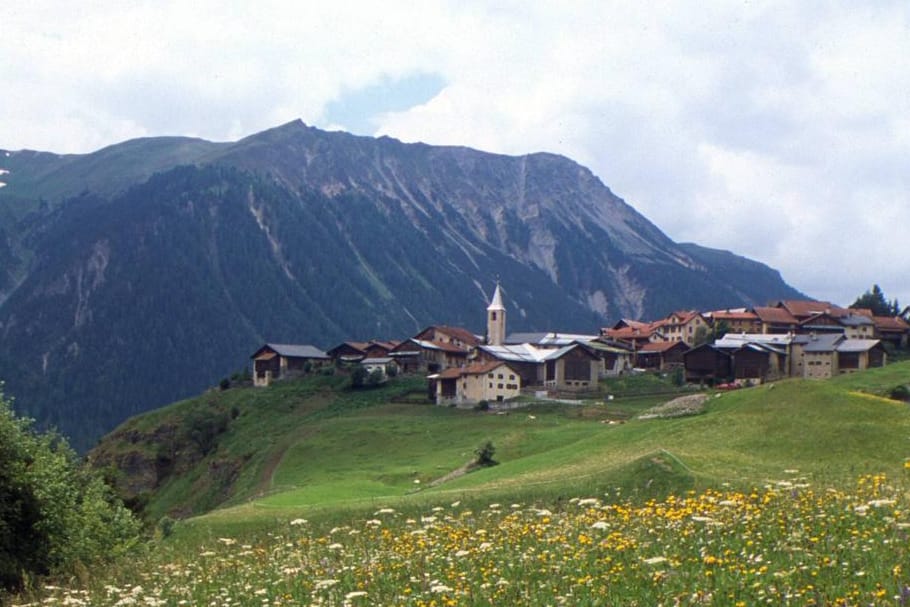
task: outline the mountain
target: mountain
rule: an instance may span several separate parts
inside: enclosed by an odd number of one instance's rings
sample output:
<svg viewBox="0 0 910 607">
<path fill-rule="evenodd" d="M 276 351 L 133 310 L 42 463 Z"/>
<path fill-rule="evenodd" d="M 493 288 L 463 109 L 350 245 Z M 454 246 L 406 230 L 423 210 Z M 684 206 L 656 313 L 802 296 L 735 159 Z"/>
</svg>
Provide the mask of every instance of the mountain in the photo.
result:
<svg viewBox="0 0 910 607">
<path fill-rule="evenodd" d="M 0 150 L 3 187 L 0 193 L 0 371 L 21 412 L 64 431 L 81 450 L 125 417 L 199 391 L 247 364 L 247 356 L 264 341 L 310 343 L 326 348 L 346 339 L 405 338 L 431 323 L 459 324 L 482 334 L 486 303 L 497 277 L 503 281 L 510 330 L 592 331 L 621 317 L 659 317 L 676 308 L 720 308 L 802 296 L 769 267 L 730 253 L 674 243 L 585 168 L 562 156 L 540 153 L 511 158 L 460 147 L 441 147 L 322 131 L 295 121 L 229 144 L 175 137 L 132 140 L 84 156 Z"/>
</svg>

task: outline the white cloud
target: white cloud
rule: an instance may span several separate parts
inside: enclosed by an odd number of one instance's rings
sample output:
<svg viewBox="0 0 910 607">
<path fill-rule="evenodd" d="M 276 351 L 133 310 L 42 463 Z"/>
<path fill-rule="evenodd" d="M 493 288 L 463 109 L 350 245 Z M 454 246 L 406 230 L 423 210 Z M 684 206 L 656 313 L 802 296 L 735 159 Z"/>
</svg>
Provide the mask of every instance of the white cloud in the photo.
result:
<svg viewBox="0 0 910 607">
<path fill-rule="evenodd" d="M 910 258 L 902 253 L 901 234 L 909 233 L 907 168 L 910 164 L 910 7 L 903 1 L 863 6 L 845 2 L 671 2 L 658 5 L 595 1 L 560 4 L 509 2 L 362 3 L 344 0 L 332 3 L 114 2 L 63 4 L 13 0 L 0 21 L 0 77 L 6 88 L 0 99 L 0 146 L 84 152 L 130 137 L 163 134 L 195 135 L 218 140 L 234 139 L 300 117 L 310 124 L 343 129 L 324 113 L 328 104 L 342 95 L 417 73 L 438 74 L 447 84 L 435 98 L 408 110 L 372 116 L 380 134 L 440 144 L 461 144 L 496 152 L 518 154 L 543 150 L 564 154 L 592 168 L 610 188 L 675 238 L 730 249 L 778 267 L 786 279 L 807 293 L 845 303 L 878 281 L 888 295 L 910 303 Z"/>
</svg>

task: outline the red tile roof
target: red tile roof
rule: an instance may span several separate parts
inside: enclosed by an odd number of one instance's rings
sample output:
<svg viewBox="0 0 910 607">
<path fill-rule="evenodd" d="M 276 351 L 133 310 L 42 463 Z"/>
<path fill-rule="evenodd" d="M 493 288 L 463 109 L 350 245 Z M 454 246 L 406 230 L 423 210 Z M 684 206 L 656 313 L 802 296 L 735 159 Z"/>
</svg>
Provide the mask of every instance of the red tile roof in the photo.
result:
<svg viewBox="0 0 910 607">
<path fill-rule="evenodd" d="M 465 367 L 455 368 L 450 368 L 443 371 L 438 374 L 438 379 L 456 379 L 465 375 L 484 375 L 502 366 L 507 367 L 515 373 L 516 373 L 509 365 L 501 361 L 489 361 L 491 362 L 473 364 Z"/>
<path fill-rule="evenodd" d="M 738 320 L 742 321 L 757 320 L 759 319 L 758 315 L 753 312 L 746 311 L 742 312 L 717 311 L 709 313 L 714 320 Z"/>
<path fill-rule="evenodd" d="M 798 321 L 787 309 L 776 307 L 755 307 L 753 310 L 760 320 L 767 323 L 788 324 L 797 325 Z"/>
<path fill-rule="evenodd" d="M 876 329 L 880 331 L 897 332 L 905 332 L 910 331 L 910 325 L 900 317 L 893 317 L 873 316 L 873 319 Z"/>
<path fill-rule="evenodd" d="M 850 311 L 834 304 L 827 302 L 808 300 L 786 300 L 778 302 L 777 307 L 783 307 L 795 317 L 803 318 L 815 315 L 821 313 L 827 313 L 835 317 L 839 317 L 849 315 Z"/>
<path fill-rule="evenodd" d="M 415 336 L 419 339 L 423 339 L 421 336 L 431 331 L 443 333 L 464 343 L 470 346 L 475 346 L 480 344 L 481 340 L 471 332 L 466 329 L 459 327 L 454 327 L 442 325 L 433 325 L 426 328 Z"/>
</svg>

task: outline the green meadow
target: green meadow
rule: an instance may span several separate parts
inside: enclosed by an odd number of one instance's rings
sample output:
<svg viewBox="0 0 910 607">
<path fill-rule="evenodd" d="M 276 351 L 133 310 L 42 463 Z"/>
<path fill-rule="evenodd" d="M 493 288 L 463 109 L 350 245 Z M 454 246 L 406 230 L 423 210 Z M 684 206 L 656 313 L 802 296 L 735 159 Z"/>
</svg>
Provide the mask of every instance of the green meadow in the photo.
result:
<svg viewBox="0 0 910 607">
<path fill-rule="evenodd" d="M 111 592 L 108 603 L 92 588 L 153 584 L 145 572 L 188 567 L 206 553 L 214 569 L 185 573 L 190 581 L 180 594 L 168 595 L 159 582 L 152 598 L 166 604 L 209 600 L 223 590 L 241 604 L 339 604 L 478 605 L 500 600 L 540 604 L 895 604 L 907 587 L 910 469 L 910 408 L 886 397 L 895 386 L 910 383 L 910 361 L 828 381 L 789 380 L 730 392 L 708 392 L 702 411 L 684 417 L 637 419 L 637 415 L 678 395 L 644 394 L 633 386 L 604 385 L 615 396 L 574 404 L 533 403 L 505 412 L 463 410 L 420 403 L 418 379 L 398 378 L 385 387 L 367 391 L 350 391 L 341 377 L 316 377 L 257 390 L 244 388 L 212 392 L 128 422 L 98 449 L 111 454 L 152 448 L 136 436 L 162 437 L 162 428 L 179 428 L 201 410 L 231 418 L 203 458 L 160 488 L 147 504 L 150 521 L 217 502 L 219 506 L 179 521 L 161 519 L 147 553 L 105 577 L 89 576 L 84 587 L 67 587 L 52 596 L 91 597 L 95 604 L 115 604 L 125 596 Z M 495 466 L 470 469 L 477 447 L 489 442 L 495 446 Z M 420 566 L 417 575 L 401 571 L 409 553 L 428 562 L 441 558 L 449 565 Z M 219 466 L 228 467 L 242 461 L 228 485 L 215 483 Z M 225 572 L 229 562 L 250 570 L 235 580 Z M 243 598 L 243 587 L 261 589 L 261 601 Z M 562 563 L 551 570 L 539 564 L 551 557 Z M 498 544 L 479 540 L 495 532 Z M 751 590 L 738 591 L 747 576 Z M 336 561 L 340 569 L 317 564 Z"/>
</svg>

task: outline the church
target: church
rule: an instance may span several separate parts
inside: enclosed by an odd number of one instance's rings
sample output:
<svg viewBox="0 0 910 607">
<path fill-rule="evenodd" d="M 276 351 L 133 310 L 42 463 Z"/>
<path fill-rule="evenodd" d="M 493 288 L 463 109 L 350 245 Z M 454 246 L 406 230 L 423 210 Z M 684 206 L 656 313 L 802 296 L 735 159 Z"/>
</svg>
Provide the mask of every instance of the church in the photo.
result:
<svg viewBox="0 0 910 607">
<path fill-rule="evenodd" d="M 496 402 L 512 399 L 520 395 L 522 387 L 539 387 L 546 390 L 583 391 L 595 388 L 603 364 L 599 352 L 587 344 L 598 336 L 572 335 L 549 333 L 507 335 L 507 312 L 503 300 L 501 285 L 497 284 L 487 310 L 487 329 L 485 343 L 476 345 L 470 364 L 445 369 L 428 377 L 433 387 L 437 404 L 468 405 L 483 401 Z"/>
</svg>

